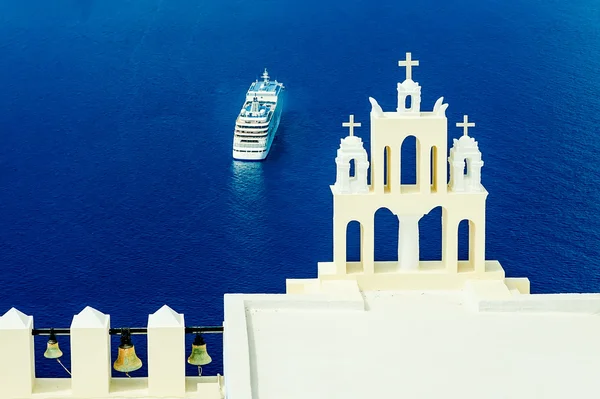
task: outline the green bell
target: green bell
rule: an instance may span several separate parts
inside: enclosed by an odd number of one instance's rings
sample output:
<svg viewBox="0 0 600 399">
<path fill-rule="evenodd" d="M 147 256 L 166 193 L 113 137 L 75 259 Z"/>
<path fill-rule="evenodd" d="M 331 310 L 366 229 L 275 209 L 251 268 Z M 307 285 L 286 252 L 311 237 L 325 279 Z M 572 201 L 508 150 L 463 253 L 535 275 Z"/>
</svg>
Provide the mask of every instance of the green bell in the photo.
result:
<svg viewBox="0 0 600 399">
<path fill-rule="evenodd" d="M 197 334 L 194 341 L 192 345 L 192 351 L 187 361 L 188 363 L 193 365 L 200 366 L 208 364 L 212 362 L 211 358 L 207 352 L 206 348 L 206 344 L 201 335 Z"/>
<path fill-rule="evenodd" d="M 50 335 L 49 339 L 47 343 L 47 348 L 45 352 L 44 353 L 44 357 L 47 358 L 52 359 L 56 359 L 60 358 L 63 354 L 63 353 L 60 349 L 53 329 L 50 330 Z"/>
<path fill-rule="evenodd" d="M 126 373 L 140 369 L 142 366 L 142 362 L 137 356 L 135 352 L 135 348 L 131 340 L 130 333 L 129 329 L 123 329 L 121 333 L 121 340 L 120 344 L 118 348 L 118 356 L 113 365 L 114 369 L 121 372 Z"/>
</svg>

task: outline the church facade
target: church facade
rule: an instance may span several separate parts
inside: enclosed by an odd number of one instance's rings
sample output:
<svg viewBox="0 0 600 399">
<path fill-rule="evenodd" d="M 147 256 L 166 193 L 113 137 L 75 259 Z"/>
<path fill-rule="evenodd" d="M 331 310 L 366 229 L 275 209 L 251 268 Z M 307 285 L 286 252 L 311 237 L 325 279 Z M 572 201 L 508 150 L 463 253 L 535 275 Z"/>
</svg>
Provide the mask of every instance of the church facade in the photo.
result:
<svg viewBox="0 0 600 399">
<path fill-rule="evenodd" d="M 354 121 L 354 115 L 341 126 L 349 128 L 349 135 L 341 140 L 336 159 L 336 181 L 331 187 L 333 198 L 333 261 L 318 263 L 318 280 L 356 280 L 360 289 L 459 289 L 467 280 L 478 279 L 505 280 L 505 273 L 498 261 L 485 260 L 486 202 L 488 194 L 481 182 L 483 162 L 477 141 L 469 135 L 469 128 L 475 127 L 475 123 L 469 122 L 467 114 L 456 126 L 463 129 L 462 137 L 454 139 L 448 155 L 448 121 L 445 113 L 448 106 L 440 96 L 430 112 L 421 110 L 421 86 L 412 79 L 412 68 L 419 65 L 407 52 L 406 59 L 398 64 L 406 67 L 406 80 L 397 84 L 398 101 L 396 111 L 385 112 L 376 100 L 371 97 L 370 128 L 370 160 L 361 139 L 353 131 L 362 125 Z M 379 262 L 374 260 L 375 214 L 380 208 L 388 208 L 398 219 L 399 225 L 397 258 Z M 419 223 L 422 217 L 438 207 L 442 209 L 442 258 L 435 261 L 420 261 Z M 401 149 L 404 141 L 411 136 L 416 140 L 416 184 L 401 184 L 402 170 Z M 354 221 L 360 223 L 360 260 L 352 263 L 347 260 L 347 226 Z M 458 260 L 458 226 L 464 219 L 469 223 L 469 254 L 467 260 Z M 304 284 L 315 283 L 288 280 L 288 292 L 302 292 Z M 528 279 L 507 279 L 510 285 L 518 284 L 522 291 L 528 292 Z"/>
</svg>

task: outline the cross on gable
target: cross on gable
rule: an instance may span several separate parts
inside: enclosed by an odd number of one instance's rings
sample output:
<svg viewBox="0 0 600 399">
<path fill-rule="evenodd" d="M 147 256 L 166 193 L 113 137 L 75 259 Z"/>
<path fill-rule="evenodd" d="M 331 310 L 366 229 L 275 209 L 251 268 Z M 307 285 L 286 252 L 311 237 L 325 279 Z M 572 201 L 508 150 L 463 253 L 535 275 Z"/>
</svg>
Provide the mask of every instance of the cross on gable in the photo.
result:
<svg viewBox="0 0 600 399">
<path fill-rule="evenodd" d="M 468 136 L 468 128 L 471 127 L 475 127 L 475 123 L 471 122 L 468 122 L 468 115 L 464 115 L 462 123 L 456 123 L 456 127 L 462 127 L 463 129 L 463 134 L 464 136 Z"/>
<path fill-rule="evenodd" d="M 412 80 L 412 67 L 415 66 L 419 66 L 419 61 L 417 60 L 412 60 L 410 52 L 406 52 L 406 60 L 402 61 L 402 60 L 397 63 L 401 67 L 405 66 L 406 68 L 406 79 L 408 80 Z"/>
<path fill-rule="evenodd" d="M 346 122 L 342 123 L 342 126 L 345 127 L 349 127 L 349 135 L 352 136 L 353 136 L 354 131 L 354 127 L 361 127 L 361 123 L 357 122 L 355 124 L 354 119 L 354 115 L 351 114 L 349 117 L 349 122 Z"/>
</svg>

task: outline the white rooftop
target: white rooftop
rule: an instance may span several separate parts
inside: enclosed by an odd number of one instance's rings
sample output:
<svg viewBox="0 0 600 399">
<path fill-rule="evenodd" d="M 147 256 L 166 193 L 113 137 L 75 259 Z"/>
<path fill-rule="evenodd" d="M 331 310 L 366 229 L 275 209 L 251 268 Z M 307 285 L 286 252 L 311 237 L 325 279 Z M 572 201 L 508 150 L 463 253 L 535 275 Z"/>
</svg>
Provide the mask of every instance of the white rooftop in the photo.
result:
<svg viewBox="0 0 600 399">
<path fill-rule="evenodd" d="M 231 328 L 225 329 L 232 356 L 225 355 L 226 363 L 234 361 L 233 353 L 246 350 L 248 354 L 246 376 L 239 375 L 231 364 L 225 371 L 228 396 L 266 399 L 285 398 L 385 398 L 564 398 L 587 397 L 600 390 L 600 345 L 589 345 L 600 337 L 600 319 L 594 311 L 600 303 L 600 296 L 571 294 L 539 296 L 512 294 L 505 300 L 496 301 L 496 305 L 504 302 L 504 309 L 500 306 L 483 308 L 476 288 L 457 291 L 382 291 L 360 292 L 356 287 L 356 295 L 349 294 L 338 299 L 317 294 L 269 296 L 259 295 L 233 295 L 226 298 L 226 326 L 247 329 L 246 342 L 232 342 Z M 249 396 L 242 393 L 236 383 L 249 380 L 253 394 Z M 536 310 L 526 304 L 536 296 Z M 245 311 L 236 312 L 242 305 Z M 243 364 L 245 356 L 238 356 Z"/>
<path fill-rule="evenodd" d="M 370 156 L 354 132 L 354 114 L 341 126 L 350 128 L 349 136 L 341 140 L 335 161 L 336 179 L 333 189 L 333 261 L 319 263 L 315 279 L 287 279 L 285 295 L 225 295 L 224 361 L 226 390 L 228 399 L 437 398 L 484 399 L 566 398 L 597 397 L 600 390 L 600 294 L 530 295 L 530 284 L 527 278 L 507 278 L 499 261 L 485 258 L 487 192 L 482 183 L 483 157 L 476 140 L 468 134 L 475 125 L 466 115 L 455 126 L 463 128 L 462 137 L 448 145 L 447 106 L 440 96 L 429 113 L 421 112 L 421 86 L 412 79 L 412 67 L 420 65 L 408 52 L 399 65 L 407 68 L 405 81 L 397 85 L 398 105 L 395 112 L 384 112 L 375 99 L 370 97 Z M 385 207 L 398 217 L 398 250 L 396 258 L 375 261 L 375 212 Z M 420 219 L 437 207 L 442 207 L 442 252 L 440 261 L 423 261 L 420 256 Z M 350 262 L 347 256 L 348 223 L 359 222 L 360 261 Z M 458 259 L 458 228 L 461 220 L 469 221 L 468 259 Z M 403 163 L 398 150 L 409 135 L 416 138 L 416 164 Z M 417 169 L 416 185 L 403 185 L 399 171 L 408 166 Z"/>
</svg>

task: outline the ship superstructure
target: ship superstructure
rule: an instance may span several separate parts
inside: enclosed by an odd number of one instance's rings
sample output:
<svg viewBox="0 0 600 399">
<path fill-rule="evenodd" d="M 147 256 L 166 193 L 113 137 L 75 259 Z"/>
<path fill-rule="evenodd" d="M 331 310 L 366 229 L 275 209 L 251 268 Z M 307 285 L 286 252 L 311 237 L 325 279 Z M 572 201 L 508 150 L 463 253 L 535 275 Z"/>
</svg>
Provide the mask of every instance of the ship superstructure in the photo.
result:
<svg viewBox="0 0 600 399">
<path fill-rule="evenodd" d="M 233 158 L 239 160 L 264 160 L 269 152 L 281 118 L 284 85 L 276 80 L 271 81 L 266 68 L 262 75 L 262 80 L 253 82 L 248 90 L 244 104 L 236 120 L 233 143 Z"/>
</svg>

